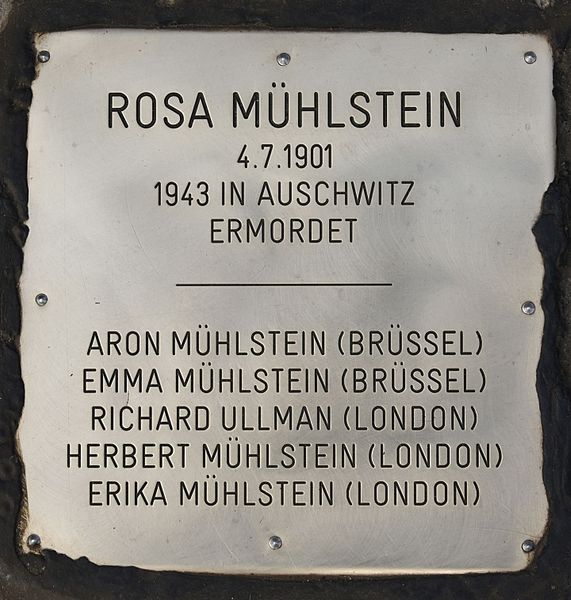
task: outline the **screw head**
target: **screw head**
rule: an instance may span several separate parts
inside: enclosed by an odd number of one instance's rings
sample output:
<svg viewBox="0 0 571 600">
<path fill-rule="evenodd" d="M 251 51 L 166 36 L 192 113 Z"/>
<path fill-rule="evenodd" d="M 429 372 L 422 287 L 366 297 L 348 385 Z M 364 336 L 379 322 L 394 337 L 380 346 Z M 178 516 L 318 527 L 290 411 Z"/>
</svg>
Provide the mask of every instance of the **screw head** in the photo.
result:
<svg viewBox="0 0 571 600">
<path fill-rule="evenodd" d="M 283 543 L 281 538 L 278 536 L 274 535 L 270 537 L 268 542 L 271 549 L 274 550 L 279 550 L 282 546 Z"/>
<path fill-rule="evenodd" d="M 526 315 L 530 316 L 534 314 L 536 310 L 536 307 L 533 301 L 526 301 L 522 304 L 521 308 L 522 312 Z"/>
<path fill-rule="evenodd" d="M 278 64 L 281 66 L 286 66 L 290 63 L 291 59 L 291 56 L 287 53 L 284 52 L 279 54 L 276 59 Z"/>
<path fill-rule="evenodd" d="M 38 54 L 37 58 L 39 63 L 45 63 L 49 61 L 51 56 L 49 51 L 45 50 L 41 50 Z"/>
<path fill-rule="evenodd" d="M 41 307 L 45 306 L 48 302 L 48 296 L 44 293 L 40 293 L 36 295 L 35 300 L 36 304 Z"/>
<path fill-rule="evenodd" d="M 535 52 L 531 51 L 527 51 L 524 55 L 524 61 L 528 64 L 534 64 L 537 60 L 537 56 Z"/>
<path fill-rule="evenodd" d="M 41 539 L 39 535 L 34 533 L 33 533 L 28 536 L 28 537 L 26 541 L 27 546 L 31 549 L 38 549 L 41 545 Z"/>
<path fill-rule="evenodd" d="M 534 551 L 536 546 L 534 541 L 530 539 L 525 539 L 521 546 L 523 552 L 526 553 L 530 553 Z"/>
</svg>

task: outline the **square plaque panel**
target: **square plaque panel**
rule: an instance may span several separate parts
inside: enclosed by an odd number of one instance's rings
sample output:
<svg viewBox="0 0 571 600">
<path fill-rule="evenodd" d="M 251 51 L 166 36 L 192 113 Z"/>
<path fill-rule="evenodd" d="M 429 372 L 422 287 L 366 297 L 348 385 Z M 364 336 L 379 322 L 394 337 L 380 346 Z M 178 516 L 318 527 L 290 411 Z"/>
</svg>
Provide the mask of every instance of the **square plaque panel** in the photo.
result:
<svg viewBox="0 0 571 600">
<path fill-rule="evenodd" d="M 42 547 L 101 564 L 222 573 L 293 574 L 389 574 L 519 570 L 529 563 L 521 543 L 542 538 L 548 507 L 542 479 L 542 434 L 535 382 L 543 325 L 540 303 L 544 268 L 531 230 L 554 171 L 554 116 L 551 49 L 541 36 L 439 35 L 387 33 L 100 31 L 54 33 L 37 38 L 43 58 L 33 90 L 29 135 L 30 230 L 21 285 L 23 324 L 21 343 L 25 407 L 19 431 L 28 505 L 25 535 L 39 534 Z"/>
</svg>

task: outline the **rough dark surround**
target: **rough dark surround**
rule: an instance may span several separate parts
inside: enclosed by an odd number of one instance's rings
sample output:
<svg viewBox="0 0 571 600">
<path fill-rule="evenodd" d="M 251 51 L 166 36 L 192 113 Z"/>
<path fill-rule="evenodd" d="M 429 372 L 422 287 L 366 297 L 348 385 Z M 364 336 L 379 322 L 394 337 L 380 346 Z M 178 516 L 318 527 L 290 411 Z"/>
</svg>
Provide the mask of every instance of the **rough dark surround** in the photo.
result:
<svg viewBox="0 0 571 600">
<path fill-rule="evenodd" d="M 0 599 L 58 599 L 129 600 L 185 598 L 196 599 L 276 600 L 313 598 L 340 600 L 364 598 L 466 600 L 571 599 L 571 401 L 567 389 L 571 389 L 571 303 L 569 225 L 571 138 L 571 51 L 568 47 L 571 30 L 571 2 L 565 0 L 349 0 L 83 0 L 0 0 L 0 595 Z M 538 384 L 544 429 L 544 477 L 550 501 L 550 521 L 548 531 L 529 570 L 513 574 L 380 578 L 281 578 L 231 577 L 149 572 L 131 568 L 97 567 L 85 559 L 75 561 L 51 551 L 25 559 L 17 555 L 16 528 L 22 499 L 21 488 L 22 469 L 17 456 L 15 433 L 24 402 L 24 388 L 20 373 L 18 346 L 21 321 L 18 285 L 26 236 L 27 200 L 27 123 L 35 68 L 34 33 L 89 27 L 298 29 L 500 33 L 543 32 L 553 41 L 555 64 L 554 74 L 558 138 L 557 173 L 543 200 L 542 212 L 534 231 L 545 262 L 544 308 L 546 316 L 543 349 L 538 371 Z"/>
</svg>

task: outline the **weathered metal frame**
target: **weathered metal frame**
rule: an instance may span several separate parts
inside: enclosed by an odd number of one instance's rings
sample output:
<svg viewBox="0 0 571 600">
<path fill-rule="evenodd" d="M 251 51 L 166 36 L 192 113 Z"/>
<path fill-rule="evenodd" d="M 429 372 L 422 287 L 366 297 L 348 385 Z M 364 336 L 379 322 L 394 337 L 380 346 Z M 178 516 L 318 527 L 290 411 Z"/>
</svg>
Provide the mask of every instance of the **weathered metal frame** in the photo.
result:
<svg viewBox="0 0 571 600">
<path fill-rule="evenodd" d="M 468 3 L 451 0 L 352 0 L 342 3 L 322 0 L 115 0 L 0 0 L 0 249 L 0 598 L 85 599 L 233 598 L 238 599 L 323 598 L 330 600 L 352 598 L 414 599 L 436 597 L 443 600 L 479 598 L 571 598 L 571 438 L 571 338 L 567 330 L 571 317 L 571 292 L 569 260 L 571 129 L 571 52 L 567 46 L 571 29 L 571 3 L 567 0 L 478 0 Z M 489 33 L 544 32 L 554 47 L 554 91 L 557 107 L 557 166 L 554 180 L 544 197 L 541 215 L 534 230 L 545 264 L 543 305 L 546 319 L 537 383 L 544 427 L 544 478 L 551 506 L 548 531 L 529 570 L 511 574 L 377 578 L 256 578 L 149 572 L 133 568 L 98 567 L 85 559 L 75 561 L 49 550 L 41 556 L 19 556 L 16 547 L 17 525 L 22 503 L 21 484 L 23 476 L 15 436 L 24 401 L 18 350 L 21 316 L 18 285 L 27 230 L 27 125 L 35 67 L 34 33 L 63 30 L 89 27 L 194 28 L 415 31 L 442 33 L 470 32 Z"/>
</svg>

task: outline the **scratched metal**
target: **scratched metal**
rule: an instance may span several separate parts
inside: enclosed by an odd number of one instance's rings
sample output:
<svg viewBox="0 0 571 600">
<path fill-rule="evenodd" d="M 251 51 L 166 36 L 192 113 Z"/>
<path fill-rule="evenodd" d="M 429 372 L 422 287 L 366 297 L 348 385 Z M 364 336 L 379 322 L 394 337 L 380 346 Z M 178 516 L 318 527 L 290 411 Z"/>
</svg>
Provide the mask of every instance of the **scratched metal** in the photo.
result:
<svg viewBox="0 0 571 600">
<path fill-rule="evenodd" d="M 37 533 L 44 547 L 101 564 L 222 573 L 307 574 L 375 574 L 509 571 L 525 568 L 530 557 L 520 549 L 524 539 L 541 540 L 548 509 L 542 479 L 541 429 L 535 379 L 543 322 L 540 304 L 543 267 L 531 230 L 554 169 L 554 126 L 550 47 L 541 36 L 446 35 L 355 33 L 246 33 L 101 30 L 40 35 L 36 47 L 50 51 L 51 61 L 38 65 L 29 128 L 30 229 L 21 284 L 23 323 L 21 345 L 26 401 L 18 436 L 25 468 L 29 517 L 25 534 Z M 261 219 L 355 219 L 352 242 L 345 228 L 342 243 L 210 243 L 211 219 Z M 245 373 L 243 387 L 250 388 L 255 369 L 329 369 L 329 391 L 276 391 L 175 392 L 175 371 L 202 368 Z M 172 354 L 171 333 L 239 331 L 248 349 L 253 331 L 325 331 L 327 355 L 286 355 L 286 349 L 301 353 L 298 334 L 259 355 Z M 275 190 L 278 182 L 385 181 L 383 206 L 280 206 L 257 202 L 264 180 Z M 174 431 L 92 430 L 93 406 L 137 409 L 210 415 L 209 428 Z M 88 451 L 87 444 L 112 444 L 141 452 L 144 444 L 173 444 L 178 452 L 157 469 L 156 446 L 147 446 L 149 467 L 89 468 L 67 465 L 66 444 Z M 203 444 L 222 449 L 269 444 L 273 465 L 284 443 L 296 457 L 296 466 L 235 468 L 200 464 Z M 107 332 L 160 332 L 160 354 L 87 353 L 94 330 L 106 341 Z M 389 373 L 394 366 L 409 373 L 408 391 L 343 389 L 344 372 Z M 163 388 L 96 391 L 94 369 L 142 371 L 145 383 L 155 367 Z M 181 482 L 199 488 L 238 484 L 239 501 L 211 506 L 180 501 Z M 331 145 L 332 167 L 287 168 L 285 145 Z M 415 331 L 441 336 L 436 355 L 427 341 L 422 353 L 389 354 L 388 333 Z M 413 393 L 412 370 L 451 369 L 449 391 Z M 237 91 L 245 101 L 260 91 L 260 127 L 245 119 L 232 126 L 232 94 Z M 191 183 L 194 202 L 158 206 L 156 183 Z M 146 91 L 159 98 L 156 126 L 145 128 L 136 124 L 136 96 Z M 291 406 L 299 428 L 255 431 L 258 409 L 266 427 L 275 408 Z M 372 429 L 371 417 L 394 409 L 416 414 L 415 426 Z M 350 331 L 381 332 L 383 340 L 362 356 L 348 356 Z M 413 181 L 412 206 L 387 206 L 387 181 Z M 268 92 L 274 93 L 277 122 L 286 91 L 292 104 L 291 123 L 279 129 L 268 124 Z M 116 113 L 109 128 L 107 105 L 109 92 L 124 92 L 130 99 L 125 128 Z M 245 206 L 221 206 L 221 184 L 244 181 Z M 303 128 L 296 125 L 297 92 L 308 105 L 319 91 L 319 127 L 305 114 Z M 446 126 L 440 127 L 440 91 L 452 101 L 461 92 L 459 127 L 445 114 Z M 223 407 L 244 410 L 247 426 L 225 432 L 219 419 Z M 356 466 L 333 467 L 332 445 L 356 447 Z M 198 92 L 203 94 L 212 122 L 200 118 L 187 127 Z M 431 466 L 397 466 L 419 447 L 431 455 Z M 317 506 L 309 486 L 333 488 L 333 505 Z M 146 505 L 157 482 L 161 482 L 168 505 Z M 317 407 L 331 411 L 331 428 L 316 429 Z M 421 414 L 434 410 L 449 421 L 422 426 Z M 199 207 L 199 180 L 210 183 L 210 204 Z M 182 128 L 167 128 L 180 117 L 161 103 L 171 91 L 169 102 L 185 116 Z M 380 91 L 394 91 L 385 127 Z M 451 427 L 452 410 L 466 413 L 466 425 Z M 490 465 L 477 464 L 477 445 L 490 455 Z M 371 115 L 364 127 L 364 112 L 350 106 L 352 94 Z M 148 96 L 141 101 L 141 123 L 149 123 Z M 537 307 L 534 315 L 523 315 L 521 304 L 530 299 Z M 276 145 L 268 165 L 260 144 Z M 248 168 L 238 161 L 243 144 L 248 145 Z M 135 505 L 134 484 L 149 483 Z M 421 91 L 406 97 L 404 118 L 399 103 L 402 91 Z M 107 485 L 121 487 L 121 496 L 104 496 Z M 311 444 L 307 466 L 300 460 L 303 444 Z M 282 51 L 292 56 L 286 67 L 275 60 Z M 538 54 L 534 65 L 523 61 L 526 50 Z M 35 303 L 38 292 L 49 296 L 45 307 Z M 271 536 L 281 537 L 281 549 L 270 548 Z M 188 449 L 188 461 L 181 465 L 180 444 Z M 464 368 L 467 374 L 466 392 L 458 386 Z M 409 488 L 408 504 L 394 491 Z M 242 284 L 233 286 L 181 286 L 176 284 Z M 430 128 L 427 119 L 428 90 L 432 104 Z M 445 464 L 446 444 L 452 451 L 451 466 Z M 93 449 L 93 466 L 103 460 Z"/>
</svg>

